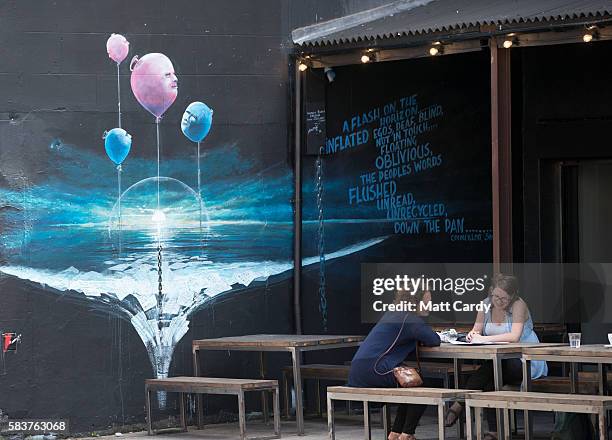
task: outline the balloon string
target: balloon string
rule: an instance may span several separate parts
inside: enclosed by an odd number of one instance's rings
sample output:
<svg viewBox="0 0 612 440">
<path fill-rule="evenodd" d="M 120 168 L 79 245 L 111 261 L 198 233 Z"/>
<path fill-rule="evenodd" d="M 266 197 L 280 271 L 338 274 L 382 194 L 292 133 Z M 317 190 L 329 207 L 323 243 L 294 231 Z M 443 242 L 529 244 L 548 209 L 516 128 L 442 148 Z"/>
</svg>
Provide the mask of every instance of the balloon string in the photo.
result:
<svg viewBox="0 0 612 440">
<path fill-rule="evenodd" d="M 120 88 L 120 66 L 118 62 L 117 64 L 117 80 L 118 100 L 118 127 L 122 129 L 121 116 L 121 109 Z"/>
<path fill-rule="evenodd" d="M 156 116 L 156 128 L 157 150 L 157 214 L 158 218 L 161 214 L 160 213 L 160 139 L 159 126 L 160 118 Z M 161 245 L 161 224 L 160 226 L 161 218 L 158 221 L 158 245 Z"/>
<path fill-rule="evenodd" d="M 200 231 L 201 247 L 203 251 L 202 223 L 202 207 L 201 184 L 201 180 L 200 157 L 200 140 L 197 143 L 197 171 L 198 175 L 197 176 L 198 190 L 199 212 L 199 227 Z"/>
<path fill-rule="evenodd" d="M 119 241 L 119 252 L 121 255 L 122 247 L 122 224 L 121 201 L 121 178 L 122 166 L 118 164 L 117 168 L 118 190 L 118 219 Z"/>
</svg>

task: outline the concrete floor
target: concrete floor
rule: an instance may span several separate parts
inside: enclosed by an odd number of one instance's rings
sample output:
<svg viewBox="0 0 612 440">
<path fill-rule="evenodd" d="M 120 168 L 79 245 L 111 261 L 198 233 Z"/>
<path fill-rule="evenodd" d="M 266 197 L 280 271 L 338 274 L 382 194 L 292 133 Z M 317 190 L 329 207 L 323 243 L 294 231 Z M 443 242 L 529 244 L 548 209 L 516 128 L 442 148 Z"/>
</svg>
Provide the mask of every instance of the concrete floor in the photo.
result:
<svg viewBox="0 0 612 440">
<path fill-rule="evenodd" d="M 239 438 L 239 429 L 237 423 L 207 425 L 203 430 L 198 430 L 192 427 L 186 432 L 159 433 L 153 439 L 158 440 L 233 440 Z M 283 439 L 302 440 L 328 440 L 327 422 L 323 419 L 311 419 L 306 420 L 305 426 L 306 436 L 297 436 L 296 429 L 294 421 L 282 421 L 281 435 Z M 345 440 L 364 439 L 362 420 L 358 415 L 349 417 L 345 415 L 339 415 L 337 422 L 337 440 Z M 424 440 L 437 439 L 437 418 L 434 411 L 428 410 L 422 419 L 416 434 L 417 440 Z M 259 420 L 247 421 L 247 435 L 251 437 L 268 436 L 273 434 L 272 424 L 265 425 Z M 536 432 L 540 433 L 539 438 L 550 438 L 550 432 L 552 428 L 552 417 L 548 414 L 538 414 L 536 421 Z M 145 432 L 138 432 L 134 433 L 124 433 L 120 436 L 93 437 L 96 440 L 145 440 L 149 438 Z M 372 440 L 384 440 L 385 438 L 379 422 L 380 416 L 373 414 L 372 419 L 373 423 Z M 456 427 L 447 429 L 447 439 L 456 439 Z M 523 438 L 520 434 L 516 438 Z"/>
</svg>

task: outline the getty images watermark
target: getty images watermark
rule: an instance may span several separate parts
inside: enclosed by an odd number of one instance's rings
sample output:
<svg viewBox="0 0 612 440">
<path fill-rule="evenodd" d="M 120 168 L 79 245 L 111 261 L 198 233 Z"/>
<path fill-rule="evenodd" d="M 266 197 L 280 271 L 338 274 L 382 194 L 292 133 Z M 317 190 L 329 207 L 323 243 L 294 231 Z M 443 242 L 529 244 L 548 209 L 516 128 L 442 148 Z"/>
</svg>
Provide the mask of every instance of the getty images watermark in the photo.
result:
<svg viewBox="0 0 612 440">
<path fill-rule="evenodd" d="M 414 302 L 406 300 L 394 300 L 390 303 L 381 297 L 386 293 L 392 293 L 395 299 L 396 291 L 402 291 L 414 296 L 421 291 L 451 293 L 461 297 L 467 293 L 483 293 L 487 287 L 487 275 L 474 278 L 468 277 L 453 278 L 449 277 L 430 277 L 422 275 L 416 277 L 406 274 L 400 275 L 398 274 L 390 278 L 380 277 L 372 279 L 372 293 L 375 298 L 372 302 L 372 308 L 375 312 L 398 311 L 415 311 L 419 305 Z M 482 311 L 487 313 L 492 305 L 481 302 L 473 303 L 457 299 L 453 301 L 441 301 L 437 302 L 431 301 L 421 304 L 421 308 L 430 312 L 457 311 Z"/>
<path fill-rule="evenodd" d="M 421 303 L 429 313 L 429 322 L 461 324 L 473 324 L 479 311 L 487 312 L 493 296 L 490 285 L 495 273 L 513 274 L 519 284 L 517 297 L 526 304 L 533 322 L 548 323 L 554 322 L 571 323 L 612 324 L 612 313 L 606 313 L 612 293 L 612 262 L 590 263 L 517 263 L 498 267 L 485 263 L 408 263 L 404 264 L 368 263 L 361 264 L 361 318 L 364 323 L 376 323 L 384 313 L 392 311 L 403 312 L 413 311 L 419 304 L 419 292 L 431 291 L 431 301 Z M 403 291 L 401 295 L 397 295 L 397 290 Z"/>
<path fill-rule="evenodd" d="M 376 323 L 384 312 L 414 312 L 418 309 L 425 310 L 439 317 L 441 321 L 456 322 L 463 320 L 473 321 L 474 314 L 479 311 L 488 312 L 491 307 L 490 303 L 484 300 L 488 294 L 492 267 L 485 265 L 478 265 L 433 263 L 423 264 L 381 264 L 368 263 L 362 264 L 361 291 L 361 313 L 363 322 Z M 431 301 L 421 301 L 422 292 L 431 292 Z M 398 296 L 398 290 L 403 293 Z"/>
</svg>

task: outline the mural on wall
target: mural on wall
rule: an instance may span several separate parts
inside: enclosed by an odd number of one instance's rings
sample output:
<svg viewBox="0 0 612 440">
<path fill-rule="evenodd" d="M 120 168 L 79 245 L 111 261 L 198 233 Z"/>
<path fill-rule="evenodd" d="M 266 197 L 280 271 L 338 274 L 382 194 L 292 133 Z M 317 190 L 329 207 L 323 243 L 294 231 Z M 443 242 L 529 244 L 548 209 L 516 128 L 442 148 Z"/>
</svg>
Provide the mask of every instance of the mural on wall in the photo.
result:
<svg viewBox="0 0 612 440">
<path fill-rule="evenodd" d="M 324 69 L 309 69 L 306 94 L 305 139 L 310 156 L 305 159 L 304 196 L 304 254 L 320 254 L 318 274 L 309 278 L 303 298 L 313 303 L 306 310 L 318 311 L 323 328 L 334 319 L 359 322 L 358 309 L 351 304 L 360 288 L 360 262 L 434 262 L 491 261 L 490 119 L 486 55 L 478 54 L 334 67 L 332 80 Z M 330 243 L 357 241 L 378 237 L 381 243 L 346 261 L 328 265 L 325 256 Z M 355 317 L 347 319 L 346 309 L 354 310 Z M 317 325 L 309 331 L 318 331 Z"/>
<path fill-rule="evenodd" d="M 133 58 L 130 66 L 132 91 L 137 101 L 153 116 L 156 145 L 143 145 L 143 134 L 126 125 L 121 113 L 121 77 L 118 72 L 128 54 L 129 44 L 123 36 L 114 34 L 107 41 L 108 56 L 117 66 L 117 126 L 108 130 L 96 148 L 69 144 L 57 138 L 44 145 L 27 145 L 43 164 L 33 180 L 24 170 L 16 169 L 10 155 L 19 155 L 18 145 L 11 145 L 2 152 L 0 199 L 2 206 L 0 272 L 2 276 L 39 283 L 59 295 L 84 297 L 131 323 L 145 346 L 156 377 L 167 377 L 175 347 L 189 329 L 191 315 L 212 298 L 255 283 L 265 282 L 270 276 L 283 273 L 291 277 L 292 263 L 292 176 L 282 157 L 262 163 L 246 155 L 236 144 L 214 145 L 207 142 L 207 134 L 214 131 L 213 110 L 201 100 L 187 106 L 181 119 L 172 122 L 185 136 L 185 144 L 166 146 L 173 154 L 161 154 L 164 125 L 159 122 L 181 91 L 171 59 L 159 52 Z M 330 246 L 326 258 L 333 259 L 359 251 L 378 242 L 372 238 L 359 241 L 339 242 Z M 314 251 L 303 263 L 307 265 L 320 261 Z"/>
</svg>

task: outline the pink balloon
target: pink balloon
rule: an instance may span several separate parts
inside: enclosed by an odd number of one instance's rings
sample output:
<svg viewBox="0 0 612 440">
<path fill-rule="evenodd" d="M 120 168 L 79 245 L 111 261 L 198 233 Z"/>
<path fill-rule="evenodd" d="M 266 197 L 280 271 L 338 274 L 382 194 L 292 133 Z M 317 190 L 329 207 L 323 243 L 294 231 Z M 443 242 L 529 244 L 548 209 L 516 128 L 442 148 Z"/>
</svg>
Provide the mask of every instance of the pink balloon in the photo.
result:
<svg viewBox="0 0 612 440">
<path fill-rule="evenodd" d="M 126 58 L 129 51 L 129 43 L 125 37 L 119 34 L 113 34 L 108 38 L 106 46 L 109 57 L 117 63 L 120 63 Z"/>
<path fill-rule="evenodd" d="M 178 93 L 178 80 L 175 74 L 172 63 L 168 57 L 160 53 L 151 53 L 146 55 L 139 59 L 136 55 L 132 60 L 130 65 L 131 75 L 131 87 L 135 97 L 142 106 L 151 113 L 158 118 L 162 116 L 175 100 Z"/>
</svg>

